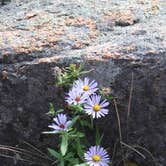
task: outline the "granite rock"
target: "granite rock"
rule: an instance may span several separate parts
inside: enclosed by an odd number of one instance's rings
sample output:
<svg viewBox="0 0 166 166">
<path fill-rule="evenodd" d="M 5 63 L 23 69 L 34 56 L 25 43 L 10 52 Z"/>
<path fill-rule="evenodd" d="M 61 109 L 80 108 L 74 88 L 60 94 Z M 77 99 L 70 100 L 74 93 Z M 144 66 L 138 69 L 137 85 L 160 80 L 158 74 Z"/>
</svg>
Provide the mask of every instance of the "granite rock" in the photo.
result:
<svg viewBox="0 0 166 166">
<path fill-rule="evenodd" d="M 85 69 L 95 69 L 87 75 L 96 80 L 106 88 L 111 88 L 111 95 L 116 96 L 121 121 L 123 142 L 132 145 L 138 145 L 145 148 L 153 154 L 158 166 L 164 166 L 166 162 L 165 156 L 166 152 L 166 115 L 165 111 L 166 107 L 166 40 L 165 21 L 166 17 L 165 13 L 166 7 L 165 0 L 135 0 L 131 1 L 115 0 L 91 0 L 93 1 L 79 0 L 58 0 L 54 1 L 48 0 L 43 1 L 19 1 L 0 7 L 0 127 L 0 144 L 6 145 L 17 146 L 26 141 L 45 151 L 48 146 L 55 146 L 55 139 L 42 134 L 42 131 L 48 130 L 47 126 L 52 121 L 46 114 L 48 111 L 50 101 L 57 107 L 63 106 L 64 91 L 55 87 L 56 67 L 61 68 L 67 66 L 71 63 L 85 63 Z M 111 105 L 112 109 L 107 117 L 103 120 L 99 120 L 100 125 L 104 130 L 105 134 L 103 144 L 106 147 L 113 147 L 118 137 L 118 128 L 116 115 L 113 102 Z M 144 159 L 135 153 L 129 154 L 128 159 L 144 166 L 155 165 L 153 160 L 148 152 L 140 151 L 147 157 Z M 11 159 L 0 158 L 1 166 L 28 165 Z M 127 115 L 131 84 L 133 85 L 130 114 L 128 121 L 128 131 L 127 128 Z M 114 166 L 119 165 L 115 161 Z M 113 148 L 110 153 L 113 154 Z"/>
</svg>

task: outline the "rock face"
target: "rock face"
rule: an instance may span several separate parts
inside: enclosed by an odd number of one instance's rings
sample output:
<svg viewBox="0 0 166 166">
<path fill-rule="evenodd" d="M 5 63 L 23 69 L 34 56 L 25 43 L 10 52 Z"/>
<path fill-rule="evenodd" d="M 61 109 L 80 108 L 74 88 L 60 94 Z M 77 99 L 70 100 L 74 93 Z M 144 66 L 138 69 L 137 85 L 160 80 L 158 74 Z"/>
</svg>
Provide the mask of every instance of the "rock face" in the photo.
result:
<svg viewBox="0 0 166 166">
<path fill-rule="evenodd" d="M 114 0 L 110 2 L 109 0 L 95 1 L 78 0 L 64 1 L 60 0 L 52 1 L 37 1 L 11 3 L 0 8 L 0 144 L 16 146 L 22 144 L 23 141 L 27 141 L 41 149 L 44 149 L 50 145 L 54 145 L 55 140 L 40 133 L 46 129 L 51 120 L 46 114 L 48 111 L 49 103 L 52 102 L 58 107 L 62 104 L 58 104 L 64 96 L 64 92 L 55 87 L 55 67 L 67 66 L 71 63 L 78 63 L 83 61 L 85 64 L 85 69 L 95 69 L 88 76 L 96 80 L 106 87 L 111 87 L 111 94 L 117 97 L 119 112 L 121 120 L 122 132 L 123 141 L 131 145 L 136 144 L 146 148 L 150 152 L 140 151 L 147 157 L 144 159 L 134 153 L 129 155 L 128 159 L 132 160 L 142 166 L 155 165 L 154 157 L 158 166 L 164 166 L 166 162 L 165 156 L 166 152 L 166 82 L 166 40 L 165 21 L 166 17 L 165 13 L 166 7 L 165 0 L 136 0 L 130 1 Z M 107 147 L 113 147 L 118 137 L 118 130 L 115 110 L 112 102 L 112 109 L 107 117 L 100 122 L 105 134 L 103 144 Z M 16 161 L 3 158 L 0 158 L 2 166 L 27 165 Z M 128 132 L 126 129 L 128 104 L 131 85 L 133 81 L 133 86 L 131 102 L 130 116 L 128 123 Z M 116 162 L 112 165 L 118 165 Z"/>
</svg>

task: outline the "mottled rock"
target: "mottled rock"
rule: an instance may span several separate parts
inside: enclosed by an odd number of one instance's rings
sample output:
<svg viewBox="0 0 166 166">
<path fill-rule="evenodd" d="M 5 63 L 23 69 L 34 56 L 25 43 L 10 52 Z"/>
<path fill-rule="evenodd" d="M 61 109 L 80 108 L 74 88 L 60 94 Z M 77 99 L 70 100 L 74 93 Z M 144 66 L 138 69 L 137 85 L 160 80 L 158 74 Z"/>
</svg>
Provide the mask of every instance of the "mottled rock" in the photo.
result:
<svg viewBox="0 0 166 166">
<path fill-rule="evenodd" d="M 114 23 L 115 21 L 115 25 L 120 26 L 125 26 L 134 25 L 132 24 L 138 23 L 139 19 L 137 18 L 136 17 L 132 11 L 130 10 L 122 10 L 117 11 L 113 11 L 106 13 L 106 17 L 107 21 L 109 19 L 113 21 Z"/>
<path fill-rule="evenodd" d="M 165 112 L 166 106 L 166 40 L 165 21 L 166 17 L 165 12 L 165 1 L 149 0 L 142 1 L 140 0 L 127 1 L 121 0 L 106 0 L 102 1 L 96 0 L 92 1 L 80 0 L 63 1 L 61 0 L 51 1 L 36 1 L 11 3 L 0 8 L 0 139 L 0 144 L 16 146 L 21 144 L 26 141 L 45 151 L 47 146 L 54 146 L 56 142 L 55 138 L 41 134 L 42 131 L 48 130 L 47 127 L 51 120 L 46 114 L 48 111 L 49 103 L 52 101 L 57 108 L 63 105 L 62 99 L 64 99 L 64 90 L 55 87 L 55 68 L 67 66 L 71 63 L 76 63 L 85 62 L 85 70 L 94 69 L 88 76 L 95 79 L 107 89 L 111 88 L 111 95 L 116 96 L 121 120 L 123 142 L 130 145 L 137 144 L 144 147 L 153 154 L 159 166 L 164 166 L 166 162 L 165 157 L 166 141 L 165 143 L 166 131 L 166 116 Z M 105 134 L 103 144 L 106 147 L 112 147 L 109 154 L 113 154 L 113 147 L 118 137 L 119 139 L 116 113 L 112 102 L 111 105 L 112 109 L 107 117 L 103 120 L 99 120 L 100 126 Z M 135 153 L 128 154 L 128 160 L 132 161 L 138 165 L 145 166 L 151 166 L 155 165 L 153 160 L 149 153 L 137 149 L 147 158 L 144 159 Z M 28 164 L 19 163 L 16 159 L 12 160 L 1 158 L 1 166 L 23 166 Z M 133 74 L 133 87 L 128 131 L 126 130 L 128 105 L 132 76 Z M 119 154 L 116 154 L 118 160 L 114 161 L 113 165 L 118 166 Z M 88 136 L 89 140 L 93 140 L 92 136 Z"/>
</svg>

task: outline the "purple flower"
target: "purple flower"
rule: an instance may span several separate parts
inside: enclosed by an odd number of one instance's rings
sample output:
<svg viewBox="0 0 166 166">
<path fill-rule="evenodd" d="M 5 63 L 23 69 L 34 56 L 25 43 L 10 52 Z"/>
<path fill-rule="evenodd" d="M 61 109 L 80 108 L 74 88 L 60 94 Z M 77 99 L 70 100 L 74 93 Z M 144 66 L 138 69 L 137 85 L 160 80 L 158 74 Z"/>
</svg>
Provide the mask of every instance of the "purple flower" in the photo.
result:
<svg viewBox="0 0 166 166">
<path fill-rule="evenodd" d="M 69 92 L 67 98 L 66 96 L 66 101 L 69 105 L 74 104 L 74 105 L 81 104 L 85 103 L 86 100 L 89 96 L 87 94 L 83 94 L 80 90 L 76 88 L 72 88 Z"/>
<path fill-rule="evenodd" d="M 107 107 L 109 104 L 110 103 L 106 101 L 108 100 L 105 100 L 101 102 L 101 96 L 96 94 L 95 94 L 91 96 L 87 99 L 87 101 L 84 106 L 85 111 L 88 115 L 92 115 L 93 118 L 99 118 L 103 116 L 104 117 L 107 113 L 108 115 L 109 110 L 104 107 Z"/>
<path fill-rule="evenodd" d="M 74 82 L 73 87 L 80 90 L 82 92 L 86 93 L 90 95 L 97 91 L 98 90 L 97 85 L 98 87 L 98 83 L 94 80 L 90 82 L 89 78 L 85 77 L 84 80 L 79 79 Z"/>
<path fill-rule="evenodd" d="M 54 122 L 53 124 L 48 126 L 49 127 L 53 129 L 54 129 L 55 134 L 56 133 L 60 131 L 66 131 L 71 124 L 72 121 L 67 121 L 67 118 L 65 114 L 58 114 L 56 118 L 55 116 L 54 120 L 53 118 Z"/>
<path fill-rule="evenodd" d="M 97 146 L 91 146 L 87 152 L 85 154 L 84 152 L 84 157 L 86 161 L 86 163 L 90 166 L 108 166 L 109 160 L 110 160 L 107 152 L 103 147 Z"/>
</svg>

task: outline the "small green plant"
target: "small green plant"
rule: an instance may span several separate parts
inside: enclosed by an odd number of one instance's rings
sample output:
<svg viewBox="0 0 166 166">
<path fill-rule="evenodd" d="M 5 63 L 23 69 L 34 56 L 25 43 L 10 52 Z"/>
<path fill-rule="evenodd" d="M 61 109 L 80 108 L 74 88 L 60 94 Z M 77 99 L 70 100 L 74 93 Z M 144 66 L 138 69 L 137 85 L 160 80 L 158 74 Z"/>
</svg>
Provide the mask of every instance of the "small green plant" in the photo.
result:
<svg viewBox="0 0 166 166">
<path fill-rule="evenodd" d="M 67 88 L 71 87 L 71 86 L 75 80 L 79 78 L 81 75 L 91 72 L 89 71 L 83 71 L 84 64 L 83 66 L 83 64 L 79 65 L 75 64 L 70 64 L 69 67 L 63 68 L 63 69 L 58 71 L 57 74 L 56 81 L 56 85 L 59 87 L 67 87 Z"/>
<path fill-rule="evenodd" d="M 80 78 L 82 67 L 82 65 L 78 67 L 77 66 L 76 64 L 71 64 L 70 66 L 63 69 L 63 72 L 58 72 L 57 75 L 56 84 L 57 86 L 61 86 L 70 87 L 76 78 L 77 79 L 79 76 Z"/>
<path fill-rule="evenodd" d="M 62 71 L 57 74 L 56 85 L 60 87 L 68 88 L 68 92 L 64 100 L 67 104 L 70 111 L 70 114 L 67 115 L 65 109 L 61 109 L 55 110 L 53 104 L 50 104 L 48 115 L 53 116 L 53 122 L 51 125 L 47 126 L 53 130 L 42 133 L 47 134 L 55 134 L 59 136 L 59 144 L 57 145 L 57 149 L 48 148 L 48 151 L 55 161 L 51 164 L 55 164 L 59 166 L 102 166 L 103 164 L 106 166 L 110 163 L 109 157 L 105 149 L 101 146 L 103 135 L 100 133 L 96 119 L 105 117 L 109 112 L 109 108 L 108 110 L 109 103 L 105 97 L 102 93 L 98 93 L 99 89 L 98 84 L 95 80 L 90 81 L 90 79 L 86 77 L 83 80 L 79 78 L 82 74 L 88 73 L 90 71 L 82 71 L 83 67 L 82 65 L 78 66 L 73 64 L 66 68 Z M 95 133 L 94 140 L 94 146 L 90 146 L 90 143 L 86 136 L 86 130 Z"/>
</svg>

